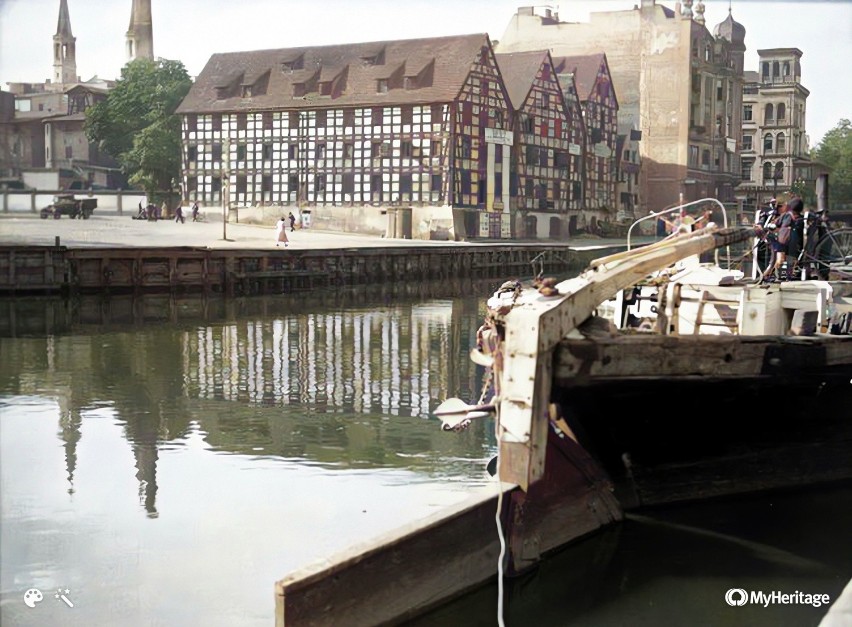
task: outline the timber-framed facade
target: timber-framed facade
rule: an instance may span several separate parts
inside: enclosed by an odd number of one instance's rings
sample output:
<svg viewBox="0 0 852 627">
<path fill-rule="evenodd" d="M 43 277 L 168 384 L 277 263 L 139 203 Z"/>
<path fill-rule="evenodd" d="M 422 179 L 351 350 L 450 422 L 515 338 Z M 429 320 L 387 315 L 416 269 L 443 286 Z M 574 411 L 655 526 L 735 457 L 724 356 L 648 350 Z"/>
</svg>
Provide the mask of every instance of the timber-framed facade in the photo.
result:
<svg viewBox="0 0 852 627">
<path fill-rule="evenodd" d="M 511 107 L 487 34 L 213 55 L 177 112 L 182 116 L 184 200 L 216 205 L 222 203 L 226 188 L 229 204 L 246 206 L 267 205 L 313 210 L 316 222 L 358 230 L 357 221 L 378 223 L 381 212 L 392 206 L 413 206 L 416 220 L 440 219 L 454 223 L 464 237 L 510 237 L 508 162 L 497 148 L 511 119 Z"/>
</svg>

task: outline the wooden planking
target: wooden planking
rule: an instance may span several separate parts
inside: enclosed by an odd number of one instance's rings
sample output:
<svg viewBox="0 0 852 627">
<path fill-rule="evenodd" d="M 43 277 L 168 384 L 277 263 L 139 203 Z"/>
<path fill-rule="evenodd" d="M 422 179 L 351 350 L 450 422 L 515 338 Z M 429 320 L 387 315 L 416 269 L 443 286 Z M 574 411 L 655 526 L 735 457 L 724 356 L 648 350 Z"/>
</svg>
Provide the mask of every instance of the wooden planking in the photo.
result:
<svg viewBox="0 0 852 627">
<path fill-rule="evenodd" d="M 771 337 L 724 335 L 712 336 L 667 336 L 635 334 L 585 339 L 563 339 L 556 350 L 554 385 L 567 388 L 606 383 L 621 379 L 673 379 L 691 377 L 717 379 L 787 375 L 797 377 L 824 373 L 828 369 L 845 369 L 848 375 L 852 362 L 852 337 L 834 336 L 829 338 L 811 337 Z"/>
</svg>

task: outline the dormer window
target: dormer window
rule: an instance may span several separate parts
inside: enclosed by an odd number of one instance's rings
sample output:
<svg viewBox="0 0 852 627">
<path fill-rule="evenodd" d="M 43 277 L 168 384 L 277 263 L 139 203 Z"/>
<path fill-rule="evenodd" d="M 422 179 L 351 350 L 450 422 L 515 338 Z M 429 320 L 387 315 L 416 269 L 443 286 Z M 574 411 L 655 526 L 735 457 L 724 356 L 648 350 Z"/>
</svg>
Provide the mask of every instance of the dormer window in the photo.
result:
<svg viewBox="0 0 852 627">
<path fill-rule="evenodd" d="M 409 90 L 417 88 L 417 81 L 416 77 L 410 77 L 406 76 L 408 77 L 404 77 L 404 89 Z"/>
<path fill-rule="evenodd" d="M 245 98 L 251 98 L 253 94 L 252 91 L 252 86 L 250 85 L 243 85 L 242 88 L 242 97 Z"/>
<path fill-rule="evenodd" d="M 302 54 L 294 58 L 286 59 L 281 62 L 281 66 L 282 72 L 288 73 L 292 73 L 293 71 L 300 70 L 304 68 L 304 55 Z"/>
<path fill-rule="evenodd" d="M 385 79 L 377 79 L 377 93 L 388 93 L 388 79 L 384 78 Z"/>
</svg>

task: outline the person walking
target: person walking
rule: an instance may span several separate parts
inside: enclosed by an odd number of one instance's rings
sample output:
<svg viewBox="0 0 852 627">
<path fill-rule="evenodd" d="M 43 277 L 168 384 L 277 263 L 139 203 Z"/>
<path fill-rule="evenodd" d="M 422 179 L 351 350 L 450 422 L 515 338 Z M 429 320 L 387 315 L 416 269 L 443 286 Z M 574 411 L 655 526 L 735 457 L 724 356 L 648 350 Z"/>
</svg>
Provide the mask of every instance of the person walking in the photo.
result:
<svg viewBox="0 0 852 627">
<path fill-rule="evenodd" d="M 286 248 L 289 244 L 289 242 L 286 233 L 286 226 L 287 222 L 285 217 L 282 216 L 277 223 L 276 228 L 276 246 L 277 248 L 280 244 L 283 241 Z"/>
<path fill-rule="evenodd" d="M 288 220 L 289 219 L 291 233 L 295 231 L 295 223 L 296 219 L 294 215 L 291 210 L 291 212 L 289 212 Z"/>
<path fill-rule="evenodd" d="M 175 211 L 175 222 L 179 222 L 183 224 L 185 220 L 183 213 L 182 206 L 178 205 Z"/>
<path fill-rule="evenodd" d="M 197 223 L 198 219 L 199 213 L 199 208 L 198 203 L 199 202 L 195 201 L 192 207 L 192 221 Z"/>
</svg>

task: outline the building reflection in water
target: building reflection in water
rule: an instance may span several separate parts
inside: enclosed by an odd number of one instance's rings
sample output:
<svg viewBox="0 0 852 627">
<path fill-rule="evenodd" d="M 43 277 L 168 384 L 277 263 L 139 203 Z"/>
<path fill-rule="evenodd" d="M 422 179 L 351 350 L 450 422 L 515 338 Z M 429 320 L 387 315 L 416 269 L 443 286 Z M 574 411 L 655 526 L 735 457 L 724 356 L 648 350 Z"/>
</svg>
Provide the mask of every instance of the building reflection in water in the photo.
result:
<svg viewBox="0 0 852 627">
<path fill-rule="evenodd" d="M 191 431 L 201 433 L 206 445 L 216 451 L 304 459 L 337 467 L 406 467 L 451 477 L 462 467 L 486 455 L 490 433 L 484 424 L 474 424 L 465 438 L 448 438 L 429 417 L 430 409 L 451 395 L 475 400 L 480 394 L 484 372 L 466 357 L 482 317 L 480 290 L 473 288 L 466 297 L 380 297 L 359 292 L 261 297 L 236 301 L 176 297 L 90 299 L 72 303 L 60 300 L 22 299 L 8 303 L 14 314 L 1 323 L 0 393 L 53 397 L 59 404 L 59 438 L 63 446 L 69 495 L 77 491 L 74 480 L 82 431 L 91 409 L 105 406 L 122 427 L 133 454 L 139 502 L 149 517 L 157 517 L 157 466 L 164 448 L 183 447 Z M 447 284 L 441 288 L 455 296 L 459 288 Z"/>
<path fill-rule="evenodd" d="M 454 301 L 436 301 L 427 304 L 400 306 L 392 310 L 346 311 L 335 313 L 305 313 L 285 318 L 243 321 L 218 327 L 208 326 L 185 332 L 181 338 L 185 391 L 190 397 L 276 405 L 302 405 L 323 411 L 376 412 L 394 415 L 423 416 L 429 413 L 431 401 L 457 394 L 458 390 L 449 387 L 461 370 L 469 387 L 476 388 L 474 367 L 447 357 L 456 353 L 450 346 L 453 333 L 472 338 L 476 328 L 452 328 Z"/>
</svg>

